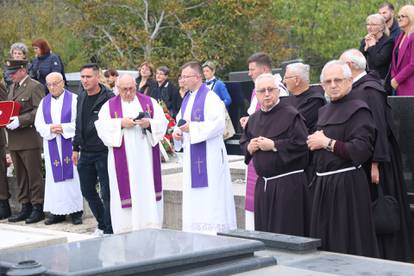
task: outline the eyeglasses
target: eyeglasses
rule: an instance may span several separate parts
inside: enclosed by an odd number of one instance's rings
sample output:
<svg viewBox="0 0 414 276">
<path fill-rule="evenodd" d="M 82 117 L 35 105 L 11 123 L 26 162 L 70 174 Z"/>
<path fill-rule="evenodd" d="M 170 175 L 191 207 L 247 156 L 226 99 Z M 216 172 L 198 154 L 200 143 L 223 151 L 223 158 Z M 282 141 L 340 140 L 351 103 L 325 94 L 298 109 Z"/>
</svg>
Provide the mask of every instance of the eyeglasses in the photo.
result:
<svg viewBox="0 0 414 276">
<path fill-rule="evenodd" d="M 59 85 L 63 80 L 59 80 L 61 81 L 51 82 L 53 83 L 47 83 L 46 85 L 49 87 L 54 87 Z"/>
<path fill-rule="evenodd" d="M 325 80 L 321 83 L 325 86 L 333 85 L 332 84 L 332 83 L 338 86 L 342 85 L 346 79 L 347 78 L 336 78 L 329 80 Z"/>
<path fill-rule="evenodd" d="M 284 80 L 294 78 L 298 77 L 296 76 L 288 76 L 290 77 L 285 76 L 284 79 Z"/>
<path fill-rule="evenodd" d="M 397 19 L 400 20 L 405 18 L 409 18 L 408 17 L 407 15 L 401 15 L 403 14 L 399 15 L 398 14 Z"/>
<path fill-rule="evenodd" d="M 192 77 L 196 77 L 198 75 L 191 75 L 185 76 L 187 75 L 182 75 L 181 74 L 180 79 L 187 79 Z"/>
<path fill-rule="evenodd" d="M 379 24 L 367 23 L 366 26 L 379 26 L 382 24 Z"/>
<path fill-rule="evenodd" d="M 270 93 L 274 93 L 273 92 L 278 90 L 278 88 L 274 87 L 269 87 L 265 88 L 256 90 L 256 93 L 258 93 L 262 94 L 266 92 Z"/>
</svg>

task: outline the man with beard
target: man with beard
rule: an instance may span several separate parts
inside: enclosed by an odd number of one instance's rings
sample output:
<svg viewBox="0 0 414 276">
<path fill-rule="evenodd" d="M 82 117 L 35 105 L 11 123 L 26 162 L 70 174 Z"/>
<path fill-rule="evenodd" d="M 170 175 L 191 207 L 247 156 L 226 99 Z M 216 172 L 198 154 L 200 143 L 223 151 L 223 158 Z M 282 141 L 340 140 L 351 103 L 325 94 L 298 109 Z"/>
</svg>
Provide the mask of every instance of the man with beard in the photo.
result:
<svg viewBox="0 0 414 276">
<path fill-rule="evenodd" d="M 369 188 L 364 170 L 360 166 L 371 157 L 375 138 L 375 125 L 370 111 L 366 103 L 360 100 L 354 100 L 348 95 L 352 88 L 352 75 L 348 66 L 342 61 L 335 60 L 327 63 L 324 67 L 321 74 L 321 82 L 326 93 L 332 101 L 320 109 L 317 124 L 317 131 L 308 137 L 307 143 L 310 150 L 314 152 L 314 161 L 316 168 L 316 178 L 314 182 L 314 198 L 312 208 L 310 231 L 310 237 L 321 238 L 322 242 L 321 250 L 374 257 L 378 257 L 378 249 L 374 229 Z"/>
<path fill-rule="evenodd" d="M 413 260 L 414 256 L 413 225 L 411 220 L 407 196 L 406 184 L 403 177 L 401 155 L 398 144 L 393 133 L 391 125 L 391 112 L 390 107 L 387 103 L 386 93 L 379 80 L 378 75 L 374 72 L 365 73 L 366 63 L 365 58 L 361 52 L 355 49 L 351 49 L 346 51 L 341 55 L 340 59 L 348 64 L 352 72 L 353 82 L 351 97 L 362 100 L 368 105 L 372 112 L 377 131 L 377 135 L 372 159 L 367 161 L 364 166 L 368 179 L 371 184 L 371 197 L 373 201 L 377 199 L 378 195 L 377 187 L 380 185 L 385 195 L 390 195 L 398 200 L 400 211 L 400 219 L 401 223 L 400 230 L 391 234 L 381 234 L 377 233 L 377 237 L 379 244 L 380 256 L 387 259 L 402 261 L 408 261 Z"/>
<path fill-rule="evenodd" d="M 384 2 L 380 7 L 378 11 L 378 13 L 384 17 L 387 26 L 390 31 L 390 37 L 395 41 L 396 37 L 397 38 L 401 31 L 397 22 L 394 17 L 394 5 L 388 2 Z"/>
</svg>

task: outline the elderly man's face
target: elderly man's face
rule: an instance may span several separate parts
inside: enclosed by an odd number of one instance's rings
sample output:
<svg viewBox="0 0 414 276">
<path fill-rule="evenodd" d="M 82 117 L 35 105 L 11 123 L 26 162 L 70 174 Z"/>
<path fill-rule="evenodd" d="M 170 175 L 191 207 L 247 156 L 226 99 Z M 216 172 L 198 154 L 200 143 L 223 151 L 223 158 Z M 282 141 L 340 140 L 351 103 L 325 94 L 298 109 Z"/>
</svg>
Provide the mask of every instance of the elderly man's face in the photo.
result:
<svg viewBox="0 0 414 276">
<path fill-rule="evenodd" d="M 284 76 L 283 82 L 290 93 L 291 92 L 293 95 L 296 90 L 297 85 L 298 87 L 298 82 L 299 78 L 297 74 L 292 70 L 288 68 Z"/>
<path fill-rule="evenodd" d="M 393 11 L 391 10 L 387 7 L 383 7 L 379 9 L 378 14 L 379 12 L 380 16 L 381 14 L 387 23 L 394 15 Z"/>
<path fill-rule="evenodd" d="M 266 71 L 264 66 L 259 65 L 255 62 L 250 62 L 248 66 L 248 75 L 254 82 L 258 76 L 262 74 Z"/>
<path fill-rule="evenodd" d="M 117 89 L 118 87 L 119 94 L 123 101 L 129 102 L 133 101 L 134 98 L 136 93 L 136 84 L 134 79 L 132 78 L 120 78 L 118 81 Z"/>
<path fill-rule="evenodd" d="M 323 77 L 323 81 L 322 85 L 327 95 L 330 97 L 331 101 L 335 101 L 340 99 L 349 93 L 352 87 L 352 78 L 345 78 L 343 71 L 342 65 L 332 65 L 325 70 Z"/>
<path fill-rule="evenodd" d="M 58 75 L 51 74 L 53 75 L 48 75 L 46 78 L 46 84 L 51 95 L 55 97 L 58 97 L 63 93 L 64 89 L 64 82 L 62 78 Z"/>
<path fill-rule="evenodd" d="M 279 89 L 276 85 L 274 79 L 270 78 L 263 78 L 257 83 L 255 88 L 256 94 L 256 96 L 263 110 L 267 111 L 268 110 L 275 105 L 279 98 L 280 93 Z"/>
</svg>

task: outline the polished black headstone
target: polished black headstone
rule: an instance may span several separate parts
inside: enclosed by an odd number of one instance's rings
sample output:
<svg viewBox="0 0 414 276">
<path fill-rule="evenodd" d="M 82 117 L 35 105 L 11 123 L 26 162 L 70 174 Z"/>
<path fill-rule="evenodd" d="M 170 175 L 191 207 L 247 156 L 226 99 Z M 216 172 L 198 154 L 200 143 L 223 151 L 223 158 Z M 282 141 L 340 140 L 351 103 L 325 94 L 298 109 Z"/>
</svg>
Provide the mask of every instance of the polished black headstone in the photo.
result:
<svg viewBox="0 0 414 276">
<path fill-rule="evenodd" d="M 267 248 L 280 249 L 294 251 L 308 251 L 317 250 L 317 248 L 321 246 L 321 240 L 312 238 L 288 235 L 274 233 L 255 231 L 251 231 L 240 229 L 217 233 L 219 235 L 233 237 L 248 239 L 257 240 L 263 242 Z"/>
<path fill-rule="evenodd" d="M 262 267 L 275 264 L 274 258 L 270 257 L 266 258 L 255 257 L 254 252 L 265 248 L 263 243 L 257 241 L 197 234 L 168 230 L 147 229 L 128 233 L 64 244 L 5 254 L 0 254 L 0 275 L 17 263 L 22 261 L 33 260 L 40 264 L 47 269 L 46 275 L 158 275 L 177 273 L 190 269 L 205 269 L 212 265 L 233 263 L 232 271 L 237 272 L 237 260 L 254 262 Z"/>
</svg>

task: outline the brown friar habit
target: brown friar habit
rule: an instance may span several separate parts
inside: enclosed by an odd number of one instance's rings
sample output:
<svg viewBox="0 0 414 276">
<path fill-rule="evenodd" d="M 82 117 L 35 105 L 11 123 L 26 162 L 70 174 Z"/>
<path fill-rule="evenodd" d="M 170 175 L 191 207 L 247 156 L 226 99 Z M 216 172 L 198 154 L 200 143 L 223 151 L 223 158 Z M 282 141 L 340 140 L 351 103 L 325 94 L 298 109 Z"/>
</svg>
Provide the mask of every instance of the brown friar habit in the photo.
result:
<svg viewBox="0 0 414 276">
<path fill-rule="evenodd" d="M 375 73 L 369 73 L 353 84 L 353 88 L 350 95 L 354 98 L 363 100 L 368 105 L 372 112 L 377 131 L 377 135 L 372 159 L 367 161 L 364 167 L 370 184 L 371 182 L 371 163 L 374 161 L 379 163 L 380 181 L 381 186 L 385 195 L 390 195 L 396 198 L 399 204 L 401 225 L 399 231 L 393 234 L 377 235 L 377 239 L 379 244 L 380 256 L 383 258 L 400 261 L 414 261 L 414 230 L 413 223 L 410 216 L 406 185 L 403 175 L 403 171 L 400 150 L 392 130 L 391 108 L 387 103 L 386 93 L 379 80 L 379 76 Z M 373 201 L 377 199 L 377 185 L 371 184 L 371 196 Z"/>
<path fill-rule="evenodd" d="M 304 172 L 298 172 L 304 169 L 308 162 L 308 152 L 306 142 L 308 133 L 302 117 L 295 108 L 281 101 L 269 111 L 265 112 L 260 110 L 251 115 L 241 138 L 240 143 L 245 155 L 245 163 L 248 164 L 252 158 L 258 176 L 255 192 L 255 229 L 261 231 L 297 235 L 304 235 L 305 223 L 305 203 L 307 179 Z M 275 142 L 277 151 L 257 151 L 251 156 L 247 149 L 250 140 L 260 136 L 268 138 Z M 291 174 L 267 181 L 266 186 L 263 177 L 271 177 L 283 175 L 292 172 L 297 172 Z"/>
<path fill-rule="evenodd" d="M 369 159 L 372 154 L 375 135 L 375 128 L 371 113 L 368 107 L 362 100 L 352 100 L 347 96 L 328 104 L 321 108 L 318 115 L 317 130 L 323 130 L 326 136 L 337 141 L 333 152 L 322 149 L 315 151 L 313 157 L 318 174 L 331 172 L 332 174 L 317 176 L 314 182 L 314 198 L 312 208 L 310 236 L 322 239 L 322 250 L 373 257 L 378 257 L 378 250 L 372 216 L 369 188 L 364 170 L 358 167 Z M 333 173 L 337 170 L 355 167 L 355 169 L 342 172 Z"/>
</svg>

